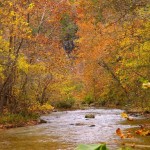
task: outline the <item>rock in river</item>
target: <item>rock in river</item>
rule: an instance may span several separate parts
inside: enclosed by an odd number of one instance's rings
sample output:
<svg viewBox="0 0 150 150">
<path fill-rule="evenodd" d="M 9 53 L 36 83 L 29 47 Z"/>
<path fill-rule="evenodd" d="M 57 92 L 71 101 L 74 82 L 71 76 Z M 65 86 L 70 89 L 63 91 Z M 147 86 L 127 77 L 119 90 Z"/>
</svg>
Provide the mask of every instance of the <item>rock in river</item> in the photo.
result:
<svg viewBox="0 0 150 150">
<path fill-rule="evenodd" d="M 95 118 L 95 115 L 93 114 L 87 114 L 86 113 L 85 118 Z"/>
<path fill-rule="evenodd" d="M 47 123 L 47 121 L 42 119 L 41 120 L 40 118 L 39 123 Z"/>
</svg>

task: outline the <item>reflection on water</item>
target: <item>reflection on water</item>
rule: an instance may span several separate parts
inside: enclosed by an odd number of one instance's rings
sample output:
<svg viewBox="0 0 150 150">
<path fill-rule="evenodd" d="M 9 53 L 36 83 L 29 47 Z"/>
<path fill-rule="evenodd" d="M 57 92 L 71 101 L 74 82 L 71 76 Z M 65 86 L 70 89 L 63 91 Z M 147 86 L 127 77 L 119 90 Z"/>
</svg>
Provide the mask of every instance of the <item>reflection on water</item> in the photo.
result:
<svg viewBox="0 0 150 150">
<path fill-rule="evenodd" d="M 116 128 L 126 129 L 132 126 L 119 123 L 123 120 L 120 116 L 122 110 L 114 109 L 89 109 L 87 110 L 66 111 L 60 112 L 54 112 L 49 115 L 44 116 L 41 118 L 45 120 L 49 123 L 29 127 L 25 127 L 13 129 L 2 131 L 0 131 L 0 150 L 72 150 L 80 143 L 94 143 L 105 142 L 114 143 L 114 139 L 115 140 L 119 138 L 115 135 Z M 86 119 L 84 116 L 89 113 L 95 114 L 95 119 Z M 90 127 L 91 125 L 95 125 L 94 127 Z"/>
</svg>

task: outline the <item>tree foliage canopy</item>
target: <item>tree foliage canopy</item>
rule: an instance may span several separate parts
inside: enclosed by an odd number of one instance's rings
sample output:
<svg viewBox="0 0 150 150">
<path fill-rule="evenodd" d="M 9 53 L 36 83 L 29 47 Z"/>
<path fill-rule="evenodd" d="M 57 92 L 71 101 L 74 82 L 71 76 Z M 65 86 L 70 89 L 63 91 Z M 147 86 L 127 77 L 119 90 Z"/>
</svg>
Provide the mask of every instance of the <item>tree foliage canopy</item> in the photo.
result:
<svg viewBox="0 0 150 150">
<path fill-rule="evenodd" d="M 21 111 L 29 111 L 34 105 L 42 105 L 48 103 L 55 105 L 61 101 L 73 99 L 78 105 L 82 100 L 85 104 L 89 96 L 91 101 L 98 105 L 121 105 L 128 104 L 146 109 L 150 109 L 150 98 L 149 100 L 150 91 L 142 88 L 142 84 L 149 84 L 150 78 L 150 44 L 149 40 L 150 34 L 150 23 L 149 19 L 150 11 L 150 4 L 148 0 L 69 0 L 0 0 L 0 112 L 7 110 L 14 113 Z M 69 58 L 65 55 L 69 53 Z"/>
</svg>

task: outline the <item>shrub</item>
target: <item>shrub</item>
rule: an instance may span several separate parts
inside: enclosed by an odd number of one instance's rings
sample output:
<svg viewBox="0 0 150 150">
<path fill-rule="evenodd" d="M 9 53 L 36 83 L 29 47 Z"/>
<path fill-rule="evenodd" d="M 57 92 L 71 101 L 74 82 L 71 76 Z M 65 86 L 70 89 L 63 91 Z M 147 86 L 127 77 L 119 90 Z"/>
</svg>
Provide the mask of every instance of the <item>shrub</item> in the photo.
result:
<svg viewBox="0 0 150 150">
<path fill-rule="evenodd" d="M 89 105 L 94 102 L 93 95 L 91 94 L 87 94 L 89 95 L 86 95 L 83 102 L 81 103 L 84 104 L 88 104 Z"/>
<path fill-rule="evenodd" d="M 12 125 L 22 124 L 31 120 L 36 120 L 39 116 L 36 114 L 28 114 L 20 113 L 18 114 L 7 114 L 0 116 L 0 124 L 4 124 L 2 125 L 9 124 L 14 124 Z"/>
<path fill-rule="evenodd" d="M 41 103 L 34 103 L 34 105 L 30 106 L 29 109 L 30 112 L 38 112 L 47 111 L 51 111 L 55 108 L 52 106 L 48 103 L 46 103 L 42 105 L 39 104 Z"/>
<path fill-rule="evenodd" d="M 106 106 L 109 101 L 110 100 L 103 99 L 99 99 L 98 101 L 98 105 L 101 106 Z"/>
<path fill-rule="evenodd" d="M 69 99 L 58 101 L 55 103 L 55 106 L 58 108 L 72 108 L 75 102 L 76 101 L 72 98 L 69 98 Z"/>
</svg>

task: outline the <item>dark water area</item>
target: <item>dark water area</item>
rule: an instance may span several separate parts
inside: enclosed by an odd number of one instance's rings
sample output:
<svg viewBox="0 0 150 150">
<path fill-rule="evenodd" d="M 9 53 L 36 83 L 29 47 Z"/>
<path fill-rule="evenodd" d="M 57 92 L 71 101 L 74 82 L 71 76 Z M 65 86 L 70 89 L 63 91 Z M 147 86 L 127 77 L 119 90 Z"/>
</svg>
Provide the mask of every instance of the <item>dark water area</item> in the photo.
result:
<svg viewBox="0 0 150 150">
<path fill-rule="evenodd" d="M 137 123 L 133 124 L 126 123 L 120 114 L 124 111 L 123 110 L 115 109 L 89 109 L 85 110 L 66 111 L 58 112 L 54 112 L 48 115 L 40 117 L 48 122 L 47 123 L 34 126 L 24 127 L 6 130 L 0 130 L 0 150 L 74 150 L 77 145 L 82 143 L 86 144 L 95 143 L 100 143 L 104 142 L 108 143 L 108 147 L 113 150 L 117 149 L 122 141 L 121 141 L 120 137 L 116 136 L 116 129 L 119 128 L 123 130 L 133 129 L 137 127 Z M 85 115 L 91 113 L 95 115 L 95 118 L 91 119 L 85 118 Z"/>
</svg>

